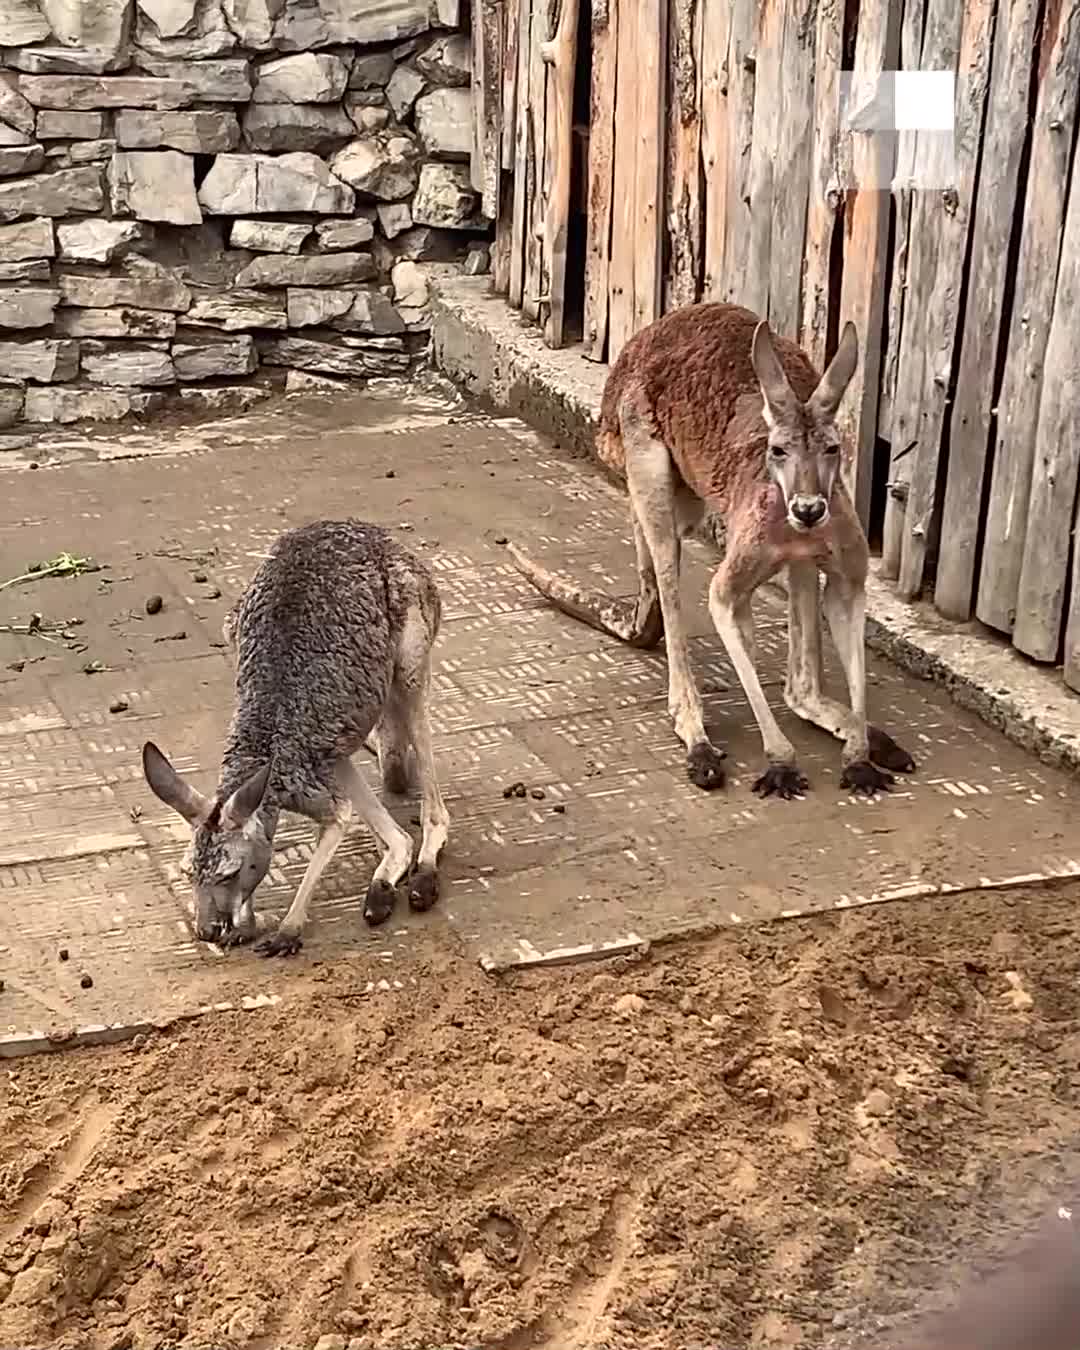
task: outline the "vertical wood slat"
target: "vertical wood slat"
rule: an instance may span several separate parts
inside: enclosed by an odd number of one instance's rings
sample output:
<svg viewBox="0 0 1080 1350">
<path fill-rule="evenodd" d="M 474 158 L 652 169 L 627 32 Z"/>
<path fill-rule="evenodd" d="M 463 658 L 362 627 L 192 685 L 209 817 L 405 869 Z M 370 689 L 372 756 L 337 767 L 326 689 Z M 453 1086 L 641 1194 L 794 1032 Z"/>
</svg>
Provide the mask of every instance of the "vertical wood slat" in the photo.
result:
<svg viewBox="0 0 1080 1350">
<path fill-rule="evenodd" d="M 883 189 L 895 171 L 890 140 L 879 134 L 856 129 L 850 140 L 850 163 L 855 189 L 846 195 L 844 227 L 844 250 L 840 310 L 841 323 L 852 320 L 860 338 L 861 358 L 837 417 L 838 425 L 853 455 L 847 471 L 855 505 L 864 526 L 868 526 L 877 430 L 891 202 Z M 880 94 L 882 73 L 895 70 L 900 52 L 900 16 L 897 7 L 887 2 L 864 7 L 857 30 L 849 117 L 858 129 L 858 111 Z"/>
<path fill-rule="evenodd" d="M 524 290 L 522 308 L 525 315 L 534 321 L 539 321 L 541 306 L 547 302 L 546 244 L 543 235 L 546 212 L 545 167 L 547 92 L 546 67 L 541 54 L 542 43 L 546 41 L 548 28 L 548 0 L 533 0 L 528 47 L 529 75 L 528 158 L 527 162 L 528 194 Z"/>
<path fill-rule="evenodd" d="M 784 0 L 763 0 L 760 16 L 760 35 L 756 46 L 755 91 L 751 135 L 748 191 L 750 200 L 749 237 L 745 270 L 740 277 L 731 277 L 731 284 L 738 288 L 737 300 L 762 317 L 769 317 L 769 283 L 771 270 L 774 209 L 774 168 L 777 159 L 783 101 Z"/>
<path fill-rule="evenodd" d="M 500 153 L 501 168 L 511 171 L 514 165 L 520 22 L 521 5 L 518 0 L 503 0 L 505 47 L 501 60 L 502 78 L 501 82 Z"/>
<path fill-rule="evenodd" d="M 507 296 L 509 289 L 512 241 L 512 215 L 513 187 L 511 175 L 500 173 L 500 202 L 491 254 L 491 272 L 493 289 L 496 294 Z"/>
<path fill-rule="evenodd" d="M 813 130 L 815 13 L 818 0 L 783 0 L 783 37 L 779 69 L 781 102 L 776 124 L 772 172 L 773 193 L 768 286 L 769 319 L 775 331 L 794 339 L 798 336 L 802 311 L 801 300 Z"/>
<path fill-rule="evenodd" d="M 609 362 L 614 364 L 623 346 L 632 335 L 634 322 L 636 171 L 638 152 L 638 100 L 637 37 L 640 21 L 637 0 L 623 0 L 619 12 L 615 94 L 615 136 L 611 254 L 609 274 Z"/>
<path fill-rule="evenodd" d="M 1013 630 L 1027 525 L 1028 505 L 1035 459 L 1035 440 L 1044 361 L 1058 265 L 1074 128 L 1080 91 L 1080 0 L 1064 0 L 1053 23 L 1044 28 L 1039 57 L 1039 84 L 1012 315 L 999 407 L 989 507 L 983 537 L 983 552 L 976 612 L 982 622 L 1005 633 Z"/>
<path fill-rule="evenodd" d="M 1076 547 L 1075 541 L 1080 532 L 1080 499 L 1078 499 L 1076 518 L 1073 523 L 1074 551 L 1071 584 L 1071 595 L 1070 610 L 1066 628 L 1063 670 L 1064 680 L 1067 686 L 1075 691 L 1080 693 L 1080 547 Z"/>
<path fill-rule="evenodd" d="M 520 309 L 523 304 L 528 221 L 528 128 L 530 107 L 529 98 L 529 38 L 531 30 L 532 0 L 508 0 L 509 5 L 517 4 L 517 68 L 515 86 L 511 247 L 508 299 L 512 306 Z"/>
<path fill-rule="evenodd" d="M 886 509 L 886 543 L 899 545 L 899 557 L 888 559 L 891 574 L 901 577 L 901 593 L 910 580 L 912 530 L 919 529 L 925 538 L 926 523 L 918 520 L 914 500 L 920 476 L 936 471 L 937 453 L 950 374 L 952 331 L 946 300 L 956 312 L 969 202 L 960 189 L 961 164 L 950 161 L 954 139 L 946 132 L 920 131 L 916 140 L 915 189 L 910 214 L 906 278 L 905 317 L 900 335 L 892 435 L 890 479 L 906 483 L 907 496 L 901 509 L 899 499 L 890 493 Z M 958 70 L 965 13 L 953 0 L 928 0 L 921 64 L 923 70 Z M 940 186 L 955 172 L 957 180 L 951 193 Z M 988 0 L 971 0 L 981 13 Z M 904 517 L 901 528 L 894 526 L 897 515 Z"/>
<path fill-rule="evenodd" d="M 542 46 L 542 56 L 548 67 L 548 87 L 549 97 L 545 154 L 550 166 L 551 178 L 545 221 L 545 244 L 549 257 L 549 310 L 544 339 L 553 348 L 562 347 L 564 340 L 565 285 L 573 158 L 573 100 L 577 50 L 578 0 L 562 0 L 553 38 Z"/>
<path fill-rule="evenodd" d="M 1009 248 L 1017 212 L 1020 164 L 1028 125 L 1027 112 L 1040 0 L 1002 0 L 994 40 L 988 112 L 973 233 L 969 289 L 961 330 L 961 349 L 955 400 L 952 410 L 948 472 L 944 498 L 940 548 L 934 598 L 937 609 L 947 617 L 964 622 L 972 616 L 974 571 L 994 394 L 994 383 L 1003 316 Z"/>
<path fill-rule="evenodd" d="M 1054 303 L 1046 349 L 1035 448 L 1037 471 L 1033 478 L 1013 640 L 1015 647 L 1037 660 L 1055 662 L 1060 648 L 1080 465 L 1080 338 L 1077 321 L 1080 310 L 1080 178 L 1074 167 L 1063 234 Z"/>
<path fill-rule="evenodd" d="M 636 0 L 634 8 L 639 28 L 637 43 L 637 120 L 638 134 L 635 173 L 633 332 L 637 333 L 661 315 L 663 275 L 664 130 L 666 122 L 667 0 Z"/>
<path fill-rule="evenodd" d="M 825 366 L 831 276 L 830 269 L 833 237 L 842 196 L 838 171 L 840 73 L 842 62 L 844 7 L 842 0 L 819 0 L 814 43 L 815 63 L 813 126 L 801 320 L 799 340 L 819 370 Z"/>
<path fill-rule="evenodd" d="M 703 300 L 723 299 L 723 266 L 729 211 L 728 197 L 733 179 L 730 158 L 733 143 L 731 137 L 734 106 L 730 98 L 730 77 L 728 72 L 731 13 L 738 0 L 732 6 L 699 0 L 697 6 L 701 30 L 700 59 L 698 77 L 700 92 L 700 136 L 704 186 L 700 268 L 701 272 L 700 293 Z"/>
<path fill-rule="evenodd" d="M 706 293 L 709 299 L 733 301 L 740 300 L 750 254 L 751 230 L 750 187 L 752 137 L 757 95 L 758 0 L 730 0 L 730 25 L 727 44 L 725 98 L 727 178 L 723 191 L 724 213 L 724 235 L 718 242 L 707 219 L 712 207 L 707 207 Z M 718 6 L 715 0 L 708 0 L 707 14 Z M 722 256 L 710 251 L 721 245 L 723 250 Z"/>
<path fill-rule="evenodd" d="M 926 314 L 920 325 L 925 346 L 920 402 L 922 417 L 912 468 L 898 587 L 903 599 L 916 599 L 922 588 L 927 548 L 937 502 L 938 472 L 954 359 L 954 347 L 960 318 L 959 305 L 974 202 L 978 187 L 978 157 L 983 128 L 997 0 L 966 0 L 957 63 L 957 89 L 955 122 L 956 192 L 935 194 L 937 211 L 925 200 L 922 221 L 928 226 L 935 215 L 938 223 L 934 264 L 927 272 L 932 281 Z M 936 68 L 950 68 L 944 62 Z"/>
<path fill-rule="evenodd" d="M 723 11 L 727 6 L 707 6 L 707 0 L 670 0 L 668 15 L 669 32 L 666 203 L 665 221 L 669 248 L 669 260 L 664 283 L 663 307 L 666 312 L 696 302 L 701 284 L 702 205 L 701 188 L 702 99 L 703 95 L 702 62 L 703 12 L 707 7 Z"/>
<path fill-rule="evenodd" d="M 473 132 L 470 162 L 470 177 L 474 188 L 481 196 L 481 211 L 490 220 L 495 221 L 499 204 L 499 178 L 501 166 L 502 58 L 504 48 L 501 0 L 472 0 L 472 86 Z"/>
<path fill-rule="evenodd" d="M 893 195 L 894 240 L 892 258 L 892 273 L 888 301 L 885 354 L 880 380 L 878 434 L 893 442 L 895 430 L 895 400 L 904 316 L 909 255 L 912 190 L 918 144 L 917 132 L 905 131 L 898 136 Z M 899 571 L 905 508 L 905 497 L 889 488 L 883 534 L 881 573 L 885 578 L 896 579 Z M 906 71 L 920 68 L 927 0 L 905 0 L 901 29 L 901 68 Z M 889 482 L 896 481 L 899 472 L 907 472 L 896 456 L 906 453 L 905 447 L 892 443 Z"/>
<path fill-rule="evenodd" d="M 610 259 L 612 250 L 612 205 L 615 134 L 616 65 L 620 0 L 592 0 L 592 75 L 589 149 L 584 337 L 585 356 L 600 363 L 604 358 L 608 329 Z"/>
</svg>

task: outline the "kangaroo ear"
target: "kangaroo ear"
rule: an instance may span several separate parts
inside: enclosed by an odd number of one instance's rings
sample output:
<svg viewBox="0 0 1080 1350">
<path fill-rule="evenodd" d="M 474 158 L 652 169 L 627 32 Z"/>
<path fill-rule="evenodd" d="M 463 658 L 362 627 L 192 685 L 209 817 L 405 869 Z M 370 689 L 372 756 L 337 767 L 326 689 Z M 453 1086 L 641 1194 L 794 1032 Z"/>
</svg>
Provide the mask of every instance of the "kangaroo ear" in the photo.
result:
<svg viewBox="0 0 1080 1350">
<path fill-rule="evenodd" d="M 144 744 L 142 758 L 144 776 L 152 792 L 165 804 L 177 812 L 194 828 L 203 823 L 209 816 L 214 804 L 179 776 L 167 758 L 154 743 L 149 741 Z"/>
<path fill-rule="evenodd" d="M 765 320 L 758 323 L 753 336 L 751 354 L 752 365 L 764 399 L 763 415 L 770 429 L 786 413 L 793 411 L 798 402 L 775 350 L 768 324 Z"/>
<path fill-rule="evenodd" d="M 808 402 L 808 406 L 819 415 L 830 418 L 834 416 L 855 372 L 858 359 L 858 339 L 854 322 L 848 321 L 845 325 L 837 350 Z"/>
<path fill-rule="evenodd" d="M 222 828 L 236 830 L 244 827 L 261 804 L 267 788 L 272 764 L 268 762 L 250 776 L 222 805 L 220 816 Z"/>
</svg>

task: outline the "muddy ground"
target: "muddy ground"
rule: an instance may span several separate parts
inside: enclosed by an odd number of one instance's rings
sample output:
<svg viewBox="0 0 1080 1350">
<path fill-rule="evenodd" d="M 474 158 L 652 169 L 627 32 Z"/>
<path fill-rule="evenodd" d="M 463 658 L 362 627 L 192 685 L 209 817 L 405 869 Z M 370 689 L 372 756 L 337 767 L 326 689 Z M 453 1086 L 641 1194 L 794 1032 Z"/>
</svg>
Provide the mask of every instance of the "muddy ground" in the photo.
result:
<svg viewBox="0 0 1080 1350">
<path fill-rule="evenodd" d="M 421 929 L 401 989 L 376 987 L 386 970 L 364 957 L 295 965 L 292 991 L 279 1009 L 206 1017 L 133 1044 L 12 1061 L 0 1074 L 0 1344 L 94 1350 L 180 1346 L 309 1347 L 398 1350 L 468 1347 L 495 1350 L 702 1350 L 706 1347 L 884 1345 L 909 1313 L 946 1298 L 960 1271 L 1005 1251 L 1015 1230 L 1071 1201 L 1080 1135 L 1080 1008 L 1076 911 L 1080 886 L 897 905 L 729 932 L 622 962 L 490 979 L 462 955 L 447 927 Z"/>
</svg>

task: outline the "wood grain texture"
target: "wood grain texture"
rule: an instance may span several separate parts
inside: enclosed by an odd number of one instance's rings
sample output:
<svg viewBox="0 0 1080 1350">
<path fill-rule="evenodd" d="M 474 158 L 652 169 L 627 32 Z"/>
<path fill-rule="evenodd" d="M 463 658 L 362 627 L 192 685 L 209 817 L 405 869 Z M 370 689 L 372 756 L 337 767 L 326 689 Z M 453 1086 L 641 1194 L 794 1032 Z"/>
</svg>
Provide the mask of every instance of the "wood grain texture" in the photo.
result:
<svg viewBox="0 0 1080 1350">
<path fill-rule="evenodd" d="M 759 36 L 759 0 L 731 0 L 729 37 L 726 63 L 727 181 L 724 191 L 725 223 L 722 259 L 706 255 L 707 294 L 710 299 L 743 302 L 744 280 L 749 264 L 752 234 L 751 190 L 751 149 L 757 97 L 757 47 Z"/>
<path fill-rule="evenodd" d="M 614 175 L 616 70 L 619 0 L 594 0 L 591 19 L 592 41 L 591 114 L 589 146 L 584 335 L 584 353 L 590 359 L 599 362 L 604 360 L 608 331 L 610 258 L 612 249 L 612 199 Z"/>
<path fill-rule="evenodd" d="M 880 382 L 878 434 L 891 442 L 895 431 L 895 398 L 906 295 L 911 213 L 917 139 L 917 133 L 903 131 L 898 138 L 893 193 L 893 236 L 892 269 L 887 309 L 886 342 Z M 906 464 L 898 457 L 906 448 L 891 445 L 890 483 L 883 535 L 881 573 L 887 580 L 898 577 L 906 504 Z M 920 67 L 927 0 L 904 0 L 901 28 L 901 69 L 914 70 Z"/>
<path fill-rule="evenodd" d="M 814 50 L 816 0 L 784 0 L 779 85 L 781 100 L 776 126 L 772 172 L 773 190 L 768 289 L 769 320 L 776 331 L 792 338 L 798 335 L 802 313 L 802 281 L 813 136 L 815 55 Z"/>
<path fill-rule="evenodd" d="M 664 132 L 666 120 L 667 0 L 636 0 L 634 8 L 639 30 L 636 47 L 637 54 L 638 132 L 635 177 L 635 267 L 633 301 L 633 332 L 637 333 L 660 316 L 663 292 L 664 168 Z"/>
<path fill-rule="evenodd" d="M 848 483 L 864 528 L 868 527 L 877 429 L 888 259 L 890 200 L 883 189 L 894 174 L 893 151 L 890 138 L 857 132 L 849 137 L 851 173 L 856 189 L 848 193 L 845 205 L 843 266 L 840 309 L 841 325 L 849 320 L 856 324 L 862 356 L 837 416 L 837 423 L 852 454 L 847 466 Z M 891 0 L 869 0 L 860 11 L 854 60 L 850 110 L 857 128 L 859 110 L 872 100 L 881 99 L 881 72 L 897 68 L 900 52 L 900 13 Z"/>
<path fill-rule="evenodd" d="M 529 42 L 531 31 L 532 0 L 507 0 L 511 4 L 517 3 L 518 16 L 517 23 L 518 44 L 515 86 L 512 213 L 510 270 L 508 300 L 513 307 L 522 308 L 523 301 L 529 213 L 528 204 L 528 148 L 530 111 L 529 80 L 531 69 L 529 57 Z"/>
<path fill-rule="evenodd" d="M 756 46 L 755 91 L 750 144 L 749 189 L 749 242 L 745 270 L 739 277 L 730 276 L 730 285 L 740 288 L 736 300 L 764 317 L 769 317 L 769 283 L 772 268 L 775 170 L 782 127 L 784 0 L 762 0 L 759 38 Z"/>
<path fill-rule="evenodd" d="M 833 236 L 843 199 L 838 170 L 840 73 L 842 62 L 844 7 L 842 0 L 818 0 L 814 49 L 815 72 L 813 125 L 801 320 L 798 340 L 820 370 L 825 366 L 831 279 L 830 270 Z"/>
<path fill-rule="evenodd" d="M 503 11 L 505 47 L 501 60 L 502 80 L 500 126 L 500 162 L 503 170 L 512 170 L 514 165 L 516 133 L 516 113 L 519 58 L 519 42 L 521 7 L 519 0 L 503 0 Z"/>
<path fill-rule="evenodd" d="M 697 9 L 701 32 L 699 82 L 700 90 L 700 134 L 703 184 L 700 297 L 705 300 L 724 299 L 723 276 L 725 248 L 729 217 L 729 194 L 735 179 L 730 159 L 733 148 L 731 136 L 735 108 L 729 97 L 731 82 L 729 72 L 732 6 L 698 0 Z"/>
<path fill-rule="evenodd" d="M 1037 660 L 1051 662 L 1058 660 L 1068 583 L 1078 480 L 1080 476 L 1080 196 L 1080 176 L 1073 172 L 1065 221 L 1053 308 L 1046 349 L 1035 445 L 1035 470 L 1031 487 L 1026 537 L 1018 592 L 1013 643 L 1021 651 Z"/>
<path fill-rule="evenodd" d="M 617 41 L 615 109 L 615 146 L 614 159 L 611 257 L 609 273 L 609 363 L 614 364 L 622 348 L 633 334 L 635 272 L 636 169 L 637 164 L 639 85 L 637 65 L 637 38 L 640 22 L 636 0 L 626 0 L 620 7 Z"/>
<path fill-rule="evenodd" d="M 498 212 L 499 177 L 501 165 L 501 126 L 503 87 L 502 62 L 504 47 L 502 0 L 472 0 L 472 60 L 473 128 L 470 174 L 473 187 L 480 194 L 482 213 L 493 222 Z"/>
<path fill-rule="evenodd" d="M 1006 291 L 1006 272 L 1017 209 L 1020 166 L 1029 119 L 1021 114 L 1028 109 L 1040 0 L 1000 0 L 995 35 L 987 118 L 971 248 L 970 280 L 961 332 L 961 349 L 955 401 L 951 410 L 949 458 L 934 598 L 937 609 L 947 617 L 965 622 L 972 614 L 975 564 L 994 396 L 994 383 Z"/>
<path fill-rule="evenodd" d="M 669 0 L 668 19 L 669 45 L 667 104 L 665 199 L 665 222 L 668 244 L 668 261 L 664 281 L 663 306 L 665 312 L 696 301 L 700 292 L 703 212 L 701 181 L 702 100 L 703 96 L 702 45 L 703 10 L 709 8 L 724 11 L 725 5 L 708 6 L 705 0 Z"/>
<path fill-rule="evenodd" d="M 1068 617 L 1065 636 L 1063 666 L 1063 675 L 1066 686 L 1080 693 L 1080 549 L 1074 546 L 1073 565 L 1072 569 L 1070 611 Z M 1080 499 L 1078 499 L 1077 514 L 1073 524 L 1074 541 L 1080 529 Z"/>
<path fill-rule="evenodd" d="M 551 172 L 545 223 L 545 236 L 549 257 L 549 308 L 544 340 L 553 348 L 562 347 L 564 340 L 565 286 L 574 146 L 572 127 L 578 15 L 578 0 L 561 0 L 554 37 L 542 47 L 542 55 L 548 67 L 548 104 L 546 155 Z"/>
<path fill-rule="evenodd" d="M 525 277 L 522 308 L 528 318 L 539 322 L 542 305 L 547 303 L 548 285 L 547 250 L 544 235 L 546 211 L 545 173 L 546 161 L 547 68 L 540 51 L 548 36 L 548 0 L 533 0 L 528 48 L 529 64 L 529 97 L 527 173 L 528 211 L 525 259 Z"/>
<path fill-rule="evenodd" d="M 1010 634 L 1016 619 L 1017 598 L 1027 530 L 1028 507 L 1034 466 L 1037 421 L 1065 212 L 1070 163 L 1080 87 L 1080 0 L 1064 0 L 1051 12 L 1056 21 L 1044 25 L 1039 57 L 1039 82 L 1021 240 L 995 442 L 989 506 L 985 526 L 976 615 L 983 623 Z"/>
</svg>

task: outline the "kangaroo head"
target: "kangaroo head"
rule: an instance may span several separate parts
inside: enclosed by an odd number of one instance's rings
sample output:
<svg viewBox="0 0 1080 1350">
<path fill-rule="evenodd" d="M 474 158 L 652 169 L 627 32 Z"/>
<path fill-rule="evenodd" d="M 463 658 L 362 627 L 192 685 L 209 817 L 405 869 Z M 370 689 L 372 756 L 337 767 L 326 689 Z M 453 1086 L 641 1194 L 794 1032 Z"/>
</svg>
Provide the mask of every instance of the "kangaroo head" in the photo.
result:
<svg viewBox="0 0 1080 1350">
<path fill-rule="evenodd" d="M 203 942 L 250 937 L 254 930 L 253 892 L 268 872 L 272 856 L 272 842 L 259 813 L 269 781 L 271 765 L 267 763 L 254 771 L 236 790 L 226 796 L 207 797 L 183 780 L 156 745 L 148 741 L 143 748 L 143 773 L 152 792 L 187 821 L 193 833 L 191 856 L 197 935 Z"/>
<path fill-rule="evenodd" d="M 789 524 L 800 532 L 824 526 L 829 519 L 831 498 L 840 467 L 841 437 L 835 423 L 835 414 L 857 366 L 858 341 L 854 324 L 846 323 L 838 348 L 812 394 L 804 404 L 795 394 L 777 355 L 767 323 L 763 321 L 755 329 L 750 356 L 763 398 L 763 415 L 768 431 L 766 471 L 782 492 Z"/>
</svg>

